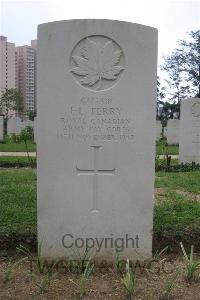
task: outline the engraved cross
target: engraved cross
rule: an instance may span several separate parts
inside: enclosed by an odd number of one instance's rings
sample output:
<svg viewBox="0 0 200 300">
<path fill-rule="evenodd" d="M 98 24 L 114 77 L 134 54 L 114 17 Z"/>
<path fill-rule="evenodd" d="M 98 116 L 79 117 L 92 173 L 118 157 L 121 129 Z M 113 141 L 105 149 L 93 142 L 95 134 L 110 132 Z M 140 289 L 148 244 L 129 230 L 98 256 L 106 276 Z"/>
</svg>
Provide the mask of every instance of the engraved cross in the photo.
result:
<svg viewBox="0 0 200 300">
<path fill-rule="evenodd" d="M 111 169 L 99 169 L 98 164 L 99 148 L 100 150 L 101 146 L 91 146 L 93 149 L 94 150 L 93 155 L 93 162 L 94 168 L 92 169 L 81 169 L 77 167 L 76 166 L 77 175 L 92 175 L 93 177 L 93 205 L 91 211 L 93 212 L 97 212 L 99 211 L 98 206 L 98 175 L 115 175 L 115 168 Z"/>
</svg>

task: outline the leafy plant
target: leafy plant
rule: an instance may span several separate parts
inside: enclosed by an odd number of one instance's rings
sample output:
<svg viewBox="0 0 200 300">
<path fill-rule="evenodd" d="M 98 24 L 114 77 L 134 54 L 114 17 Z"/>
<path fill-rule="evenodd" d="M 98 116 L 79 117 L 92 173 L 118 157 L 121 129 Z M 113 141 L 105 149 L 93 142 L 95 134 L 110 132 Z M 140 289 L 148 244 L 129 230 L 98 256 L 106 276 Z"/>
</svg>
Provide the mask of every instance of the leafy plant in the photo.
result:
<svg viewBox="0 0 200 300">
<path fill-rule="evenodd" d="M 72 248 L 71 250 L 73 254 L 71 256 L 70 263 L 71 267 L 70 269 L 74 272 L 78 272 L 83 273 L 85 269 L 88 262 L 89 261 L 91 260 L 91 252 L 86 248 L 82 255 L 77 248 Z"/>
<path fill-rule="evenodd" d="M 161 257 L 164 252 L 168 249 L 168 246 L 167 246 L 160 251 L 156 251 L 154 255 L 153 256 L 153 257 L 146 266 L 145 269 L 145 270 L 148 276 L 149 275 L 151 274 L 149 273 L 153 273 L 155 268 L 154 266 L 155 265 L 151 263 L 154 262 L 156 262 L 161 265 L 164 260 L 165 262 L 166 258 L 163 258 Z"/>
<path fill-rule="evenodd" d="M 32 158 L 29 154 L 28 146 L 27 142 L 28 140 L 32 140 L 33 138 L 33 128 L 31 126 L 27 126 L 26 128 L 21 131 L 20 136 L 22 141 L 24 141 L 26 149 L 27 155 L 31 168 L 34 168 L 34 163 Z"/>
<path fill-rule="evenodd" d="M 156 167 L 156 171 L 173 172 L 187 172 L 200 170 L 200 164 L 192 163 L 188 163 L 184 164 L 184 163 L 173 165 L 168 165 L 168 166 L 165 164 L 158 164 L 157 162 Z"/>
<path fill-rule="evenodd" d="M 102 79 L 111 80 L 116 80 L 117 76 L 124 68 L 118 65 L 122 52 L 119 50 L 115 51 L 114 48 L 113 42 L 111 41 L 106 42 L 103 47 L 100 43 L 95 42 L 88 38 L 87 38 L 83 49 L 81 49 L 81 56 L 72 56 L 72 58 L 76 66 L 76 67 L 71 70 L 76 75 L 82 76 L 81 83 L 84 85 L 92 86 L 99 82 L 97 90 L 101 89 L 101 84 Z"/>
<path fill-rule="evenodd" d="M 162 147 L 163 161 L 164 165 L 168 168 L 167 169 L 170 167 L 171 161 L 171 156 L 169 154 L 168 145 L 166 140 L 164 139 L 162 139 L 161 142 Z"/>
<path fill-rule="evenodd" d="M 34 120 L 37 115 L 36 111 L 30 111 L 29 110 L 28 115 L 29 120 L 34 121 Z"/>
<path fill-rule="evenodd" d="M 182 243 L 181 241 L 180 245 L 184 256 L 184 258 L 186 269 L 186 277 L 188 281 L 191 281 L 195 279 L 195 273 L 199 270 L 200 266 L 200 261 L 194 261 L 193 254 L 194 250 L 194 246 L 192 245 L 191 247 L 190 256 L 188 256 Z"/>
<path fill-rule="evenodd" d="M 180 270 L 178 270 L 173 274 L 174 275 L 170 277 L 165 284 L 163 294 L 161 298 L 162 300 L 169 299 L 170 295 L 171 295 L 172 291 L 175 287 L 177 282 L 177 279 L 180 273 Z"/>
<path fill-rule="evenodd" d="M 42 246 L 42 242 L 41 242 L 38 247 L 38 255 L 36 259 L 29 249 L 21 245 L 17 249 L 17 251 L 26 255 L 31 262 L 31 272 L 30 276 L 35 280 L 36 285 L 39 289 L 39 293 L 44 293 L 48 288 L 50 284 L 51 280 L 52 280 L 56 277 L 57 273 L 53 272 L 56 262 L 52 261 L 53 262 L 49 265 L 43 260 L 41 256 Z M 35 268 L 34 269 L 32 265 L 34 263 Z M 46 270 L 46 272 L 43 271 Z M 44 268 L 47 267 L 46 269 Z M 38 274 L 39 271 L 39 276 Z M 43 274 L 42 276 L 40 275 Z"/>
<path fill-rule="evenodd" d="M 160 155 L 156 154 L 155 159 L 155 170 L 157 171 L 159 168 L 159 156 Z"/>
<path fill-rule="evenodd" d="M 21 142 L 21 138 L 20 134 L 17 134 L 13 133 L 7 136 L 8 138 L 8 142 L 11 143 L 20 143 Z"/>
<path fill-rule="evenodd" d="M 130 259 L 127 259 L 126 266 L 126 272 L 127 273 L 123 274 L 123 278 L 121 279 L 124 286 L 127 291 L 128 295 L 128 299 L 131 300 L 132 300 L 133 296 L 135 292 L 136 282 L 136 276 L 135 272 L 134 272 L 130 269 L 129 260 Z"/>
<path fill-rule="evenodd" d="M 115 267 L 118 273 L 122 273 L 122 261 L 121 259 L 122 251 L 120 251 L 117 249 L 115 249 Z"/>
<path fill-rule="evenodd" d="M 31 125 L 27 126 L 21 131 L 22 140 L 24 139 L 23 132 L 25 133 L 25 138 L 26 140 L 30 140 L 32 141 L 34 137 L 34 130 L 33 126 L 29 126 Z"/>
<path fill-rule="evenodd" d="M 57 275 L 57 273 L 52 273 L 50 270 L 48 273 L 42 276 L 38 276 L 37 274 L 33 273 L 31 275 L 32 278 L 34 278 L 36 286 L 39 288 L 39 292 L 42 293 L 46 292 L 48 289 L 50 285 L 50 283 Z"/>
<path fill-rule="evenodd" d="M 90 261 L 88 261 L 85 268 L 84 272 L 81 274 L 80 283 L 80 294 L 82 298 L 86 293 L 86 283 L 90 276 L 94 267 L 94 264 L 91 264 Z"/>
<path fill-rule="evenodd" d="M 142 259 L 143 263 L 140 262 L 142 261 L 137 261 L 135 267 L 136 269 L 136 266 L 140 268 L 140 270 L 145 271 L 147 275 L 150 275 L 150 273 L 154 273 L 154 269 L 155 269 L 154 263 L 157 263 L 161 265 L 164 260 L 165 262 L 166 258 L 161 257 L 164 252 L 168 249 L 168 246 L 167 246 L 160 251 L 156 251 L 152 258 L 153 259 L 150 259 L 146 260 L 143 255 L 141 255 L 136 249 L 135 251 L 139 257 L 140 256 Z"/>
<path fill-rule="evenodd" d="M 40 273 L 42 274 L 44 270 L 43 260 L 41 256 L 42 247 L 42 243 L 40 243 L 38 247 L 38 253 L 37 257 L 34 256 L 29 249 L 21 245 L 18 247 L 17 248 L 17 252 L 26 255 L 28 259 L 31 263 L 31 266 L 32 266 L 35 265 L 39 272 Z M 48 272 L 52 272 L 52 269 L 54 268 L 48 268 Z M 31 272 L 33 271 L 31 267 Z"/>
<path fill-rule="evenodd" d="M 25 260 L 28 258 L 26 257 L 24 258 L 23 258 L 14 263 L 13 262 L 9 262 L 3 273 L 3 279 L 4 283 L 8 283 L 11 279 L 13 274 L 14 269 Z"/>
<path fill-rule="evenodd" d="M 158 260 L 162 259 L 161 258 L 161 256 L 168 248 L 168 246 L 167 246 L 160 251 L 157 250 L 154 255 L 153 258 L 153 259 Z"/>
</svg>

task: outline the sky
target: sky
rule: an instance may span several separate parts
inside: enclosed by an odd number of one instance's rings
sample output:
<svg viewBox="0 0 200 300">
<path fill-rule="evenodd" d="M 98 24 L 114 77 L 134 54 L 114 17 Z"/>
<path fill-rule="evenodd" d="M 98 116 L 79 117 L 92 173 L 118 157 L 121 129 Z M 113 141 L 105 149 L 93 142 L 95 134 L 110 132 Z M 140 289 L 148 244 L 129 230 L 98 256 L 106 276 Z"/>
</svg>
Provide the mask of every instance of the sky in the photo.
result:
<svg viewBox="0 0 200 300">
<path fill-rule="evenodd" d="M 169 54 L 177 45 L 177 40 L 186 39 L 188 31 L 200 29 L 200 0 L 110 0 L 20 0 L 0 0 L 0 35 L 4 35 L 8 37 L 8 41 L 13 42 L 17 45 L 21 45 L 30 44 L 30 40 L 37 38 L 37 25 L 43 23 L 60 20 L 86 18 L 91 18 L 110 19 L 128 21 L 158 28 L 159 36 L 158 51 L 160 64 L 163 56 Z"/>
</svg>

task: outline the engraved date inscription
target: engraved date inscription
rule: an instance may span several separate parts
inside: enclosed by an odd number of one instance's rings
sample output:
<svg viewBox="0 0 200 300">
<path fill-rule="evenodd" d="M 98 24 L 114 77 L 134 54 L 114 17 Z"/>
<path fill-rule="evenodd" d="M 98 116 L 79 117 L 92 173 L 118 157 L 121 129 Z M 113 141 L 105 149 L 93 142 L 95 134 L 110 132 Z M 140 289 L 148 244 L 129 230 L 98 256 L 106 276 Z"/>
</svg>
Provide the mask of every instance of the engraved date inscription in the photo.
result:
<svg viewBox="0 0 200 300">
<path fill-rule="evenodd" d="M 57 138 L 62 139 L 77 141 L 86 141 L 90 142 L 95 141 L 130 141 L 134 139 L 134 130 L 133 119 L 129 116 L 128 112 L 121 107 L 116 106 L 112 106 L 112 99 L 109 99 L 109 104 L 105 105 L 86 105 L 82 103 L 82 97 L 78 106 L 68 106 L 61 116 L 59 120 L 59 128 L 57 131 Z M 91 102 L 89 98 L 87 100 L 89 104 Z M 101 97 L 101 103 L 105 102 Z"/>
</svg>

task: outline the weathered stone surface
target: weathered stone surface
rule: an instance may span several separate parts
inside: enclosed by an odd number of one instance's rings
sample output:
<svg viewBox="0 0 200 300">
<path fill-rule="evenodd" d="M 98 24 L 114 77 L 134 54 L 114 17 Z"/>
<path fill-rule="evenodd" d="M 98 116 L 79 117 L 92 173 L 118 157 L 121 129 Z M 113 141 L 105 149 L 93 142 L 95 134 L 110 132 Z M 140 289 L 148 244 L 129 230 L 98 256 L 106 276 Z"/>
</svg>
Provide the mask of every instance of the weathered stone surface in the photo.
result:
<svg viewBox="0 0 200 300">
<path fill-rule="evenodd" d="M 39 25 L 38 38 L 38 109 L 37 125 L 38 159 L 38 235 L 43 247 L 43 256 L 58 257 L 71 253 L 70 245 L 84 251 L 87 242 L 97 250 L 96 257 L 102 259 L 113 260 L 114 247 L 124 248 L 124 254 L 132 258 L 137 256 L 137 252 L 145 257 L 151 256 L 152 236 L 152 226 L 155 142 L 156 122 L 155 123 L 157 35 L 156 29 L 136 24 L 107 20 L 70 20 Z M 99 250 L 98 242 L 102 241 L 102 245 Z"/>
<path fill-rule="evenodd" d="M 167 129 L 166 133 L 167 137 L 167 143 L 170 145 L 174 145 L 179 144 L 180 130 L 180 120 L 178 119 L 169 119 L 167 125 Z"/>
<path fill-rule="evenodd" d="M 183 100 L 181 103 L 180 129 L 180 135 L 179 154 L 180 162 L 187 163 L 195 162 L 196 163 L 200 163 L 200 99 L 198 98 L 189 98 L 191 99 Z"/>
<path fill-rule="evenodd" d="M 23 120 L 19 117 L 10 117 L 12 118 L 8 119 L 7 130 L 8 134 L 20 134 L 21 130 L 27 127 L 28 126 L 32 126 L 32 127 L 34 126 L 34 122 L 29 120 L 30 119 L 25 119 Z"/>
</svg>

